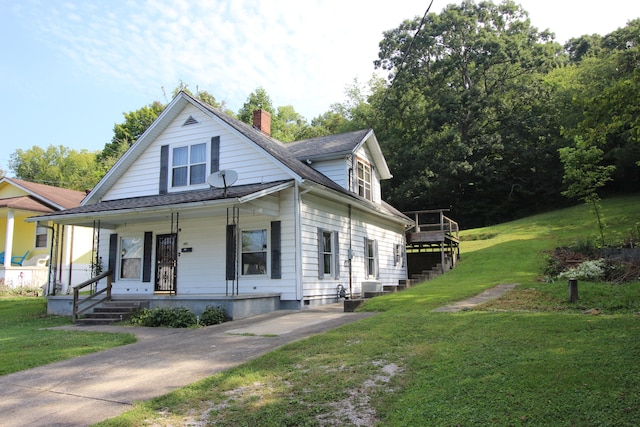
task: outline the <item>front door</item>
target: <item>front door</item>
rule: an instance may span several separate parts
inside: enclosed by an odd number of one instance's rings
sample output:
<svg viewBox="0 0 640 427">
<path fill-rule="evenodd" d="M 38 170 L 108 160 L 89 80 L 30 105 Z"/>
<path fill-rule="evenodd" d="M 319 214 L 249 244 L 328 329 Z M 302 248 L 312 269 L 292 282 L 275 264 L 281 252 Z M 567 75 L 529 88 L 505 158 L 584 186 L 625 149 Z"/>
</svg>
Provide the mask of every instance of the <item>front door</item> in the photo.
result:
<svg viewBox="0 0 640 427">
<path fill-rule="evenodd" d="M 155 292 L 161 292 L 176 293 L 177 261 L 177 241 L 176 234 L 165 234 L 156 236 L 156 263 L 155 286 Z"/>
</svg>

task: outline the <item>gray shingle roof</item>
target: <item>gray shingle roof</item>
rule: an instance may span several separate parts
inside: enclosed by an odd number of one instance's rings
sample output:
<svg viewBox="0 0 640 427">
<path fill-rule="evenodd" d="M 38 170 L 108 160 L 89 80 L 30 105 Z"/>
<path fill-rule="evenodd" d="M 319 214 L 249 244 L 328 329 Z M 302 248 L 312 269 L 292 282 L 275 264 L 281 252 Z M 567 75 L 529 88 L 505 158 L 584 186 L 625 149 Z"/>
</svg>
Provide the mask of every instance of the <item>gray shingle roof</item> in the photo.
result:
<svg viewBox="0 0 640 427">
<path fill-rule="evenodd" d="M 303 179 L 309 180 L 350 196 L 353 194 L 321 173 L 299 160 L 289 149 L 289 144 L 285 144 L 268 136 L 259 130 L 216 109 L 211 106 L 192 97 L 189 97 L 192 101 L 208 111 L 249 139 L 255 143 Z"/>
<path fill-rule="evenodd" d="M 352 153 L 355 149 L 363 140 L 368 133 L 371 132 L 371 129 L 366 129 L 334 135 L 325 136 L 297 141 L 286 144 L 287 150 L 295 157 L 300 160 L 312 159 L 326 156 L 330 154 L 336 156 Z"/>
<path fill-rule="evenodd" d="M 228 187 L 226 196 L 224 193 L 224 189 L 214 188 L 199 190 L 194 190 L 164 194 L 165 195 L 154 195 L 104 201 L 95 204 L 85 205 L 58 212 L 54 212 L 46 216 L 85 214 L 113 211 L 159 207 L 168 206 L 177 206 L 190 203 L 229 199 L 236 199 L 278 186 L 288 181 L 280 181 L 261 184 L 252 184 Z"/>
</svg>

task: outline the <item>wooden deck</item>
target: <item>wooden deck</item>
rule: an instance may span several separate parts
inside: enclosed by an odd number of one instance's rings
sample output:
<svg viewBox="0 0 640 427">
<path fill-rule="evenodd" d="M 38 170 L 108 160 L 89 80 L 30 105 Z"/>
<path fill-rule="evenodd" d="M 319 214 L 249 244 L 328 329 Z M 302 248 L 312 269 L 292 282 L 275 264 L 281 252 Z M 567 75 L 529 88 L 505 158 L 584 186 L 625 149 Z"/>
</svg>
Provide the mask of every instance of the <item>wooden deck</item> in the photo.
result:
<svg viewBox="0 0 640 427">
<path fill-rule="evenodd" d="M 444 214 L 449 209 L 439 209 L 435 210 L 429 210 L 406 212 L 406 215 L 415 219 L 415 223 L 406 232 L 406 251 L 409 262 L 410 274 L 416 274 L 416 270 L 421 266 L 431 268 L 435 267 L 426 264 L 436 264 L 442 273 L 454 267 L 460 255 L 459 246 L 460 241 L 458 223 L 449 218 Z M 433 261 L 438 254 L 438 261 Z M 428 256 L 423 254 L 433 254 Z"/>
</svg>

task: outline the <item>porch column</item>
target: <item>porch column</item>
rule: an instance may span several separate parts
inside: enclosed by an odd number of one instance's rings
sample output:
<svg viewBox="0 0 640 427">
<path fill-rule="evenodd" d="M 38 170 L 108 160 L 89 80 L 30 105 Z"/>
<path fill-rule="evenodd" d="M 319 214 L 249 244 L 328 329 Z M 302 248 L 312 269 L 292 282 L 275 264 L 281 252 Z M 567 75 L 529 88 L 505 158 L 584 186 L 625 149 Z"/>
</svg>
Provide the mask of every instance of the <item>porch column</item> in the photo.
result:
<svg viewBox="0 0 640 427">
<path fill-rule="evenodd" d="M 5 238 L 5 245 L 4 252 L 5 250 L 4 265 L 6 267 L 11 267 L 12 249 L 12 245 L 14 229 L 14 213 L 12 209 L 8 209 L 7 214 Z"/>
</svg>

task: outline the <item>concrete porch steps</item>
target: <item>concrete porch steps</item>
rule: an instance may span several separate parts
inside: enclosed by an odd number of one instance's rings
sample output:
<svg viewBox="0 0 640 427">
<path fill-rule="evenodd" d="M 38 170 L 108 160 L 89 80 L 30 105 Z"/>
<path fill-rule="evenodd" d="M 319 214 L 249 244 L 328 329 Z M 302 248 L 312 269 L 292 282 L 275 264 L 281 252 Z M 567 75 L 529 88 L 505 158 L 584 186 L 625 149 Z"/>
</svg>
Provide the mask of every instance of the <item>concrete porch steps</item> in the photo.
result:
<svg viewBox="0 0 640 427">
<path fill-rule="evenodd" d="M 107 301 L 94 308 L 91 312 L 87 313 L 77 320 L 76 323 L 91 325 L 105 325 L 128 320 L 133 312 L 143 307 L 148 307 L 148 302 L 130 301 Z"/>
</svg>

